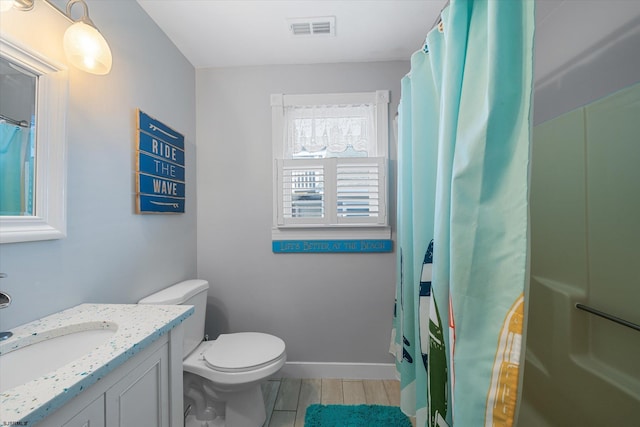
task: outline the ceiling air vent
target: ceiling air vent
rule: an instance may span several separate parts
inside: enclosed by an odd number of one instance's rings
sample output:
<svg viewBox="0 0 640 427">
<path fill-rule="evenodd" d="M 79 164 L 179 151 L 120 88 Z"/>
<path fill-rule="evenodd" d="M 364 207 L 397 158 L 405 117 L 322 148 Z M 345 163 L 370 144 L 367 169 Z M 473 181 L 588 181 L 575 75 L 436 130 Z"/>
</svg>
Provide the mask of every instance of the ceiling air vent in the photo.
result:
<svg viewBox="0 0 640 427">
<path fill-rule="evenodd" d="M 335 36 L 335 17 L 316 17 L 314 18 L 293 18 L 287 20 L 291 34 L 294 36 Z"/>
</svg>

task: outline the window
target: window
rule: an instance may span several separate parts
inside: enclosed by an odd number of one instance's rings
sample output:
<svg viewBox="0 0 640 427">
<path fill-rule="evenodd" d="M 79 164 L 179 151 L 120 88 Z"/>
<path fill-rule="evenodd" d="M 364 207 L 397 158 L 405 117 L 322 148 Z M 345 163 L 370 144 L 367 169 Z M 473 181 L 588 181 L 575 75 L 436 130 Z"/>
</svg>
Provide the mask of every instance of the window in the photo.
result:
<svg viewBox="0 0 640 427">
<path fill-rule="evenodd" d="M 274 219 L 273 240 L 290 238 L 317 239 L 390 238 L 387 213 L 388 102 L 389 91 L 365 93 L 304 95 L 272 95 L 274 178 Z"/>
</svg>

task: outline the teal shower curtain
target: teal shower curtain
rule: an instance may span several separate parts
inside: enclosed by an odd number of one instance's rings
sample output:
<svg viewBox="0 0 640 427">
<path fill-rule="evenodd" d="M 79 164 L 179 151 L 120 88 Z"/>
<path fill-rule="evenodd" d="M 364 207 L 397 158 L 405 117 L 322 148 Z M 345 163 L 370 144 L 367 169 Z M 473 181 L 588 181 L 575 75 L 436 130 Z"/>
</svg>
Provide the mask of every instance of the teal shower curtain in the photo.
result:
<svg viewBox="0 0 640 427">
<path fill-rule="evenodd" d="M 411 71 L 403 80 L 398 119 L 398 263 L 396 302 L 392 347 L 401 381 L 401 407 L 407 414 L 416 414 L 417 426 L 512 426 L 515 420 L 518 394 L 524 313 L 524 291 L 527 282 L 528 254 L 528 179 L 533 61 L 534 1 L 452 0 L 442 12 L 440 24 L 429 33 L 423 50 L 416 52 L 411 59 Z"/>
</svg>

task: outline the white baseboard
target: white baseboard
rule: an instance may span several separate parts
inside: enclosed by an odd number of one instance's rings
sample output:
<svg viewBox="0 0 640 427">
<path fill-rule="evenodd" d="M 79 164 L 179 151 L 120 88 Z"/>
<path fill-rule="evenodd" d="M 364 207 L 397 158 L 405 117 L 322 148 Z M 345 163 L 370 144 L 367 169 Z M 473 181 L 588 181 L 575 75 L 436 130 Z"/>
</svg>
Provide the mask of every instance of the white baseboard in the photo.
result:
<svg viewBox="0 0 640 427">
<path fill-rule="evenodd" d="M 375 363 L 339 363 L 317 362 L 287 362 L 277 375 L 283 378 L 331 378 L 354 379 L 364 379 L 393 380 L 397 379 L 395 364 Z"/>
</svg>

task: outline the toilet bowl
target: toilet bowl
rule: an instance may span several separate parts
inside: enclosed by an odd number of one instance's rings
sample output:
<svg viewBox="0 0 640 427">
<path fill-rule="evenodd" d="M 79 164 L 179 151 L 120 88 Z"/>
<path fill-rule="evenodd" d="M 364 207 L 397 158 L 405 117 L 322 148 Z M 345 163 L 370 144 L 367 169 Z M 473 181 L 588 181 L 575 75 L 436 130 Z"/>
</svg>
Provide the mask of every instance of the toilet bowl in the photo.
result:
<svg viewBox="0 0 640 427">
<path fill-rule="evenodd" d="M 269 377 L 279 371 L 286 361 L 286 349 L 284 341 L 270 334 L 255 332 L 243 332 L 220 335 L 216 340 L 203 341 L 207 291 L 209 286 L 206 280 L 189 280 L 172 286 L 139 301 L 140 304 L 179 304 L 194 305 L 194 314 L 185 321 L 184 349 L 183 354 L 185 427 L 261 427 L 266 418 L 266 414 L 261 385 Z"/>
<path fill-rule="evenodd" d="M 247 426 L 261 426 L 267 418 L 261 385 L 264 380 L 280 370 L 286 361 L 285 346 L 282 340 L 272 335 L 248 332 L 222 335 L 215 341 L 205 341 L 183 360 L 183 369 L 185 373 L 192 373 L 203 379 L 203 388 L 210 401 L 225 402 L 223 414 L 217 411 L 216 416 L 224 417 L 226 427 Z"/>
</svg>

